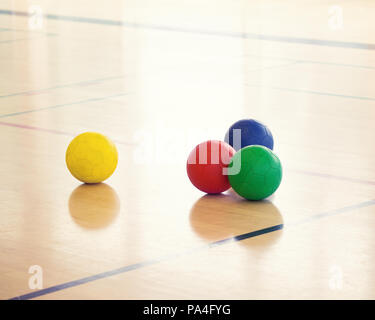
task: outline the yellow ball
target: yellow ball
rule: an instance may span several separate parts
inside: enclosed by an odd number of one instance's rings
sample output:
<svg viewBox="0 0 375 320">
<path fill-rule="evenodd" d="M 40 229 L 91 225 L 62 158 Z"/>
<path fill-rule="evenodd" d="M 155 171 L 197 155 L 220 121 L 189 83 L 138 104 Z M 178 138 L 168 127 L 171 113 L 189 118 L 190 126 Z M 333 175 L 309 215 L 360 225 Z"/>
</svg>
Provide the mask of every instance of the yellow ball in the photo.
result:
<svg viewBox="0 0 375 320">
<path fill-rule="evenodd" d="M 74 177 L 83 182 L 88 183 L 98 183 L 103 181 L 110 177 L 116 168 L 118 160 L 118 155 L 116 147 L 110 139 L 99 133 L 91 132 L 87 132 L 79 135 L 72 140 L 67 149 L 66 154 L 66 163 L 69 170 Z"/>
</svg>

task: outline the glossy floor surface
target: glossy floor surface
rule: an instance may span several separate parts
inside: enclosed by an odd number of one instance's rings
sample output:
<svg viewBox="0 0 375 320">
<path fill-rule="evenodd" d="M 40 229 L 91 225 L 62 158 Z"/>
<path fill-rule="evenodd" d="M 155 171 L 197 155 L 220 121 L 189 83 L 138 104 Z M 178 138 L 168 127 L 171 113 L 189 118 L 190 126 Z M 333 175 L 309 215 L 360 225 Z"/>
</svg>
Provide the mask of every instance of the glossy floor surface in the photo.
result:
<svg viewBox="0 0 375 320">
<path fill-rule="evenodd" d="M 375 162 L 374 157 L 375 89 L 375 2 L 367 0 L 326 1 L 320 0 L 251 1 L 211 0 L 138 0 L 82 1 L 2 0 L 0 8 L 0 299 L 274 299 L 375 299 Z M 219 196 L 206 196 L 192 186 L 186 175 L 185 162 L 192 147 L 206 139 L 223 139 L 226 129 L 240 118 L 255 118 L 267 124 L 275 136 L 275 151 L 283 162 L 284 174 L 280 188 L 271 198 L 261 202 L 247 202 L 228 192 Z M 101 132 L 115 141 L 119 154 L 118 168 L 111 178 L 99 185 L 82 185 L 70 175 L 65 165 L 65 151 L 73 136 L 85 131 Z"/>
</svg>

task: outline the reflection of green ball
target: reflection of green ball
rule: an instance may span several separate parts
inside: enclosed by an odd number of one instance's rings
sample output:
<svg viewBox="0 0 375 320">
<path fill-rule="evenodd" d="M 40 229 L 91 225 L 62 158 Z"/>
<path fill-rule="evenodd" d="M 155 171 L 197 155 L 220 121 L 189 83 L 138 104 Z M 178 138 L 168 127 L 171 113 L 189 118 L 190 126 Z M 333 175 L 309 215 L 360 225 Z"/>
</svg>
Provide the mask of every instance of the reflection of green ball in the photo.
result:
<svg viewBox="0 0 375 320">
<path fill-rule="evenodd" d="M 234 155 L 228 168 L 233 172 L 229 172 L 229 181 L 233 189 L 241 196 L 249 200 L 260 200 L 266 198 L 275 192 L 279 186 L 282 178 L 282 168 L 279 158 L 269 149 L 265 147 L 257 145 L 252 145 L 241 149 Z M 239 172 L 236 172 L 236 168 L 240 164 Z"/>
</svg>

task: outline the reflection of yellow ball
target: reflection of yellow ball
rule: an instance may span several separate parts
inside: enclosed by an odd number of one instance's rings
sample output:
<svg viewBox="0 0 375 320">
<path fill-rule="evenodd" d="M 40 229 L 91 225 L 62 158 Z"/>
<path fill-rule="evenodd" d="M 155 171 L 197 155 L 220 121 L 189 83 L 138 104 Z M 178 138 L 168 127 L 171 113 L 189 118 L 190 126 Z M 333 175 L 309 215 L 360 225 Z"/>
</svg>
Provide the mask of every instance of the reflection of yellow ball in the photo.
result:
<svg viewBox="0 0 375 320">
<path fill-rule="evenodd" d="M 79 135 L 72 140 L 66 152 L 66 163 L 69 170 L 74 177 L 83 182 L 88 183 L 98 183 L 103 181 L 110 177 L 116 168 L 118 160 L 118 155 L 116 147 L 113 142 L 103 135 L 95 132 L 87 132 Z"/>
<path fill-rule="evenodd" d="M 94 229 L 103 228 L 109 226 L 117 216 L 120 206 L 120 201 L 115 191 L 108 185 L 104 183 L 99 184 L 91 184 L 93 185 L 82 184 L 75 189 L 70 196 L 69 201 L 69 209 L 71 216 L 76 223 L 80 226 L 87 229 Z"/>
</svg>

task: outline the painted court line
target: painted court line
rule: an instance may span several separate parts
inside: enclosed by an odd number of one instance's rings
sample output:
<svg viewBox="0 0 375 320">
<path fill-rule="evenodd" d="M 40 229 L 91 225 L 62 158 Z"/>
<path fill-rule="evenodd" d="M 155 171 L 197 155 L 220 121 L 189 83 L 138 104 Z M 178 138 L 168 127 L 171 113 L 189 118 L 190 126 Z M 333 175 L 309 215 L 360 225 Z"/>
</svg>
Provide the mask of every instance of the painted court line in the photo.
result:
<svg viewBox="0 0 375 320">
<path fill-rule="evenodd" d="M 364 100 L 371 101 L 375 101 L 375 98 L 370 97 L 358 96 L 345 95 L 341 94 L 337 94 L 326 92 L 315 91 L 309 90 L 299 89 L 280 87 L 272 86 L 261 84 L 245 84 L 246 86 L 251 87 L 258 87 L 265 88 L 273 90 L 286 91 L 298 93 L 303 93 L 317 95 L 327 96 L 343 98 L 350 99 Z"/>
<path fill-rule="evenodd" d="M 342 98 L 362 100 L 375 101 L 375 98 L 359 96 L 352 96 L 348 95 L 336 94 L 325 92 L 307 90 L 287 88 L 278 87 L 270 86 L 259 84 L 245 84 L 246 86 L 251 87 L 258 87 L 267 88 L 273 90 L 287 91 L 291 92 L 311 94 L 318 95 L 329 96 Z M 86 103 L 98 101 L 110 99 L 116 97 L 124 96 L 130 93 L 120 93 L 114 95 L 103 97 L 88 99 L 70 103 L 51 106 L 31 110 L 12 113 L 0 115 L 0 118 L 4 118 L 16 116 L 24 114 L 33 113 L 45 110 L 58 108 L 66 106 L 69 106 Z M 273 68 L 289 66 L 289 64 L 285 64 L 287 65 L 276 66 Z"/>
<path fill-rule="evenodd" d="M 229 243 L 242 240 L 247 239 L 283 229 L 283 224 L 278 225 L 248 233 L 235 237 L 233 237 L 214 242 L 204 246 L 186 251 L 165 256 L 159 259 L 154 259 L 143 262 L 130 265 L 116 269 L 94 275 L 65 283 L 40 290 L 9 299 L 10 300 L 26 300 L 34 298 L 80 285 L 116 275 L 126 273 L 138 269 L 153 265 L 164 261 L 168 261 L 189 254 L 197 253 L 198 251 L 215 247 Z"/>
<path fill-rule="evenodd" d="M 114 76 L 108 77 L 82 81 L 68 84 L 58 85 L 40 89 L 24 91 L 4 95 L 0 95 L 0 99 L 4 98 L 8 98 L 17 96 L 21 96 L 39 94 L 47 93 L 54 90 L 58 89 L 67 88 L 85 85 L 92 85 L 99 84 L 104 81 L 123 79 L 130 75 L 121 75 L 119 76 Z M 273 69 L 286 67 L 292 65 L 296 64 L 299 62 L 290 61 L 290 62 L 283 64 L 272 66 L 255 68 L 247 72 L 253 72 L 263 70 Z"/>
<path fill-rule="evenodd" d="M 308 175 L 313 176 L 333 179 L 346 181 L 356 183 L 366 184 L 371 185 L 375 185 L 375 181 L 358 179 L 346 177 L 339 176 L 328 174 L 312 172 L 313 171 L 299 170 L 291 169 L 288 171 L 300 174 Z"/>
<path fill-rule="evenodd" d="M 0 95 L 0 99 L 5 98 L 7 98 L 17 96 L 30 95 L 42 93 L 46 93 L 55 89 L 68 88 L 83 85 L 90 84 L 88 85 L 94 84 L 101 83 L 99 82 L 105 81 L 121 79 L 125 78 L 127 76 L 121 75 L 123 76 L 116 76 L 101 78 L 89 80 L 66 84 L 53 86 L 48 88 L 32 90 L 19 92 L 14 93 L 5 95 Z"/>
<path fill-rule="evenodd" d="M 51 14 L 46 14 L 45 17 L 47 19 L 83 23 L 112 26 L 118 26 L 139 29 L 146 29 L 194 34 L 202 35 L 226 37 L 249 39 L 279 42 L 303 44 L 333 47 L 347 48 L 369 50 L 375 50 L 375 44 L 370 43 L 352 42 L 337 41 L 317 39 L 310 38 L 292 37 L 251 33 L 215 31 L 199 29 L 177 27 L 162 25 L 142 23 L 135 23 L 118 20 L 103 19 L 95 18 L 70 16 Z M 29 13 L 9 10 L 0 10 L 0 14 L 5 15 L 11 15 L 27 17 Z"/>
<path fill-rule="evenodd" d="M 63 131 L 56 130 L 43 128 L 27 125 L 19 124 L 4 122 L 0 121 L 0 126 L 5 126 L 18 128 L 36 131 L 42 132 L 46 132 L 48 133 L 62 135 L 71 137 L 75 137 L 79 133 L 75 134 Z M 117 144 L 119 144 L 127 146 L 132 146 L 136 145 L 135 143 L 125 142 L 117 140 L 111 140 Z"/>
<path fill-rule="evenodd" d="M 18 128 L 36 131 L 42 132 L 46 132 L 48 133 L 62 135 L 71 137 L 75 137 L 79 134 L 77 132 L 76 134 L 63 131 L 56 130 L 43 128 L 27 125 L 19 124 L 4 122 L 0 121 L 0 126 L 5 126 Z M 125 142 L 113 139 L 111 140 L 117 144 L 128 146 L 133 146 L 137 145 L 135 143 Z"/>
<path fill-rule="evenodd" d="M 69 103 L 50 106 L 31 110 L 12 113 L 0 115 L 0 118 L 4 118 L 16 116 L 26 114 L 33 113 L 46 110 L 54 109 L 67 106 L 71 106 L 81 104 L 106 100 L 117 97 L 125 96 L 129 94 L 130 93 L 118 93 L 120 94 L 116 94 L 108 96 L 95 98 L 87 99 Z"/>
<path fill-rule="evenodd" d="M 243 57 L 251 57 L 269 60 L 277 60 L 294 62 L 297 64 L 313 64 L 324 65 L 342 67 L 352 68 L 367 69 L 374 70 L 375 66 L 357 65 L 341 63 L 337 63 L 321 61 L 311 60 L 307 60 L 295 58 L 280 57 L 276 56 L 261 55 L 255 54 L 247 53 L 243 55 L 245 56 Z"/>
<path fill-rule="evenodd" d="M 31 299 L 62 290 L 109 277 L 125 273 L 166 261 L 170 261 L 170 260 L 185 256 L 188 254 L 194 254 L 202 250 L 214 248 L 223 245 L 248 239 L 270 233 L 283 229 L 284 225 L 280 224 L 274 226 L 239 235 L 210 243 L 204 246 L 197 248 L 193 248 L 189 250 L 165 256 L 159 259 L 154 259 L 143 262 L 130 265 L 98 274 L 72 281 L 22 295 L 9 299 L 12 300 L 24 300 Z M 290 224 L 289 227 L 296 227 L 316 220 L 350 212 L 359 209 L 375 205 L 375 200 L 370 200 L 353 205 L 317 214 L 305 219 Z"/>
<path fill-rule="evenodd" d="M 0 121 L 0 125 L 5 126 L 14 127 L 24 129 L 33 130 L 35 131 L 46 132 L 61 135 L 71 136 L 75 136 L 76 135 L 66 132 L 57 130 L 47 129 L 27 125 L 11 123 L 4 122 Z"/>
<path fill-rule="evenodd" d="M 329 179 L 340 180 L 355 183 L 371 185 L 375 185 L 375 181 L 359 179 L 356 179 L 348 177 L 334 175 L 314 172 L 305 170 L 290 169 L 286 170 L 293 173 L 314 176 Z M 29 130 L 44 132 L 72 137 L 76 136 L 79 133 L 73 133 L 62 131 L 57 130 L 38 127 L 28 125 L 12 123 L 0 121 L 0 126 L 5 126 L 19 128 Z M 131 146 L 136 146 L 136 143 L 125 142 L 117 140 L 113 140 L 114 142 L 122 145 Z"/>
<path fill-rule="evenodd" d="M 347 213 L 355 210 L 373 206 L 375 205 L 375 199 L 367 201 L 357 204 L 348 206 L 334 210 L 317 214 L 312 216 L 290 224 L 287 226 L 297 226 L 311 222 L 317 220 L 324 218 L 335 216 L 341 214 Z"/>
</svg>

